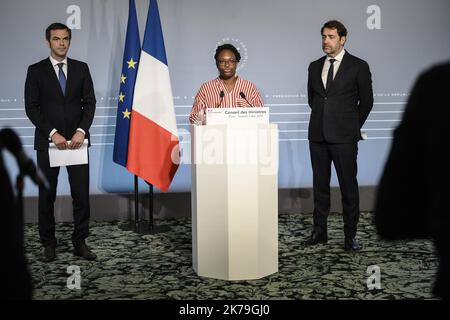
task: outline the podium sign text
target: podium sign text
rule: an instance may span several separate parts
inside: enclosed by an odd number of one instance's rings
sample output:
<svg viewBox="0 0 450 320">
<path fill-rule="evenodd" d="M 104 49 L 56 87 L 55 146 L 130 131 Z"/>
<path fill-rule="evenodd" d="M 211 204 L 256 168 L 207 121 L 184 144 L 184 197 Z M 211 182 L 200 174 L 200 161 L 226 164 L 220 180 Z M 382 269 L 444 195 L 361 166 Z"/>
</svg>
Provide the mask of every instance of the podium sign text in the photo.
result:
<svg viewBox="0 0 450 320">
<path fill-rule="evenodd" d="M 269 107 L 248 107 L 244 108 L 240 107 L 235 108 L 208 108 L 206 114 L 206 120 L 207 125 L 234 124 L 232 123 L 260 123 L 269 124 Z"/>
</svg>

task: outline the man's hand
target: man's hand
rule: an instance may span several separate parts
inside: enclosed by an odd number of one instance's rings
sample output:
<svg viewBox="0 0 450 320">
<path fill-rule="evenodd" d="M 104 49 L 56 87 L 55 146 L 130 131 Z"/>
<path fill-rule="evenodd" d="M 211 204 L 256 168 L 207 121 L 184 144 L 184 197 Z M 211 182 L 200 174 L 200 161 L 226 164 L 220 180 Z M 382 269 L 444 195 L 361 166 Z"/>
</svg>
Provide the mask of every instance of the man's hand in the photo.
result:
<svg viewBox="0 0 450 320">
<path fill-rule="evenodd" d="M 78 131 L 73 135 L 69 148 L 72 149 L 79 149 L 82 145 L 84 141 L 85 134 L 80 131 Z"/>
<path fill-rule="evenodd" d="M 69 148 L 69 145 L 67 141 L 62 135 L 57 132 L 55 132 L 52 136 L 51 138 L 52 142 L 56 145 L 57 149 L 61 150 L 65 150 Z"/>
</svg>

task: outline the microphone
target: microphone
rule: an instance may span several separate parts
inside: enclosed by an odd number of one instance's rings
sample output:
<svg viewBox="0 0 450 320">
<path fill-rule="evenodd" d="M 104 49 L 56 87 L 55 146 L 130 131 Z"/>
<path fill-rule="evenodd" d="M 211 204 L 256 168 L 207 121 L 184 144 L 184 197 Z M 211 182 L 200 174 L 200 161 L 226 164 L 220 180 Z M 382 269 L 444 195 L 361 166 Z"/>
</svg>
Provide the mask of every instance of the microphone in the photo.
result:
<svg viewBox="0 0 450 320">
<path fill-rule="evenodd" d="M 8 150 L 14 155 L 18 164 L 21 173 L 30 177 L 35 184 L 46 189 L 49 189 L 49 184 L 46 178 L 41 171 L 37 168 L 33 162 L 25 153 L 22 147 L 22 143 L 16 133 L 12 130 L 8 128 L 0 130 L 0 149 L 4 146 Z"/>
<path fill-rule="evenodd" d="M 220 107 L 223 100 L 224 96 L 225 95 L 223 90 L 221 90 L 219 95 L 221 99 L 219 105 L 216 107 Z"/>
<path fill-rule="evenodd" d="M 253 106 L 247 99 L 245 94 L 241 91 L 239 94 L 241 98 L 242 98 L 248 103 L 250 107 L 254 107 Z"/>
</svg>

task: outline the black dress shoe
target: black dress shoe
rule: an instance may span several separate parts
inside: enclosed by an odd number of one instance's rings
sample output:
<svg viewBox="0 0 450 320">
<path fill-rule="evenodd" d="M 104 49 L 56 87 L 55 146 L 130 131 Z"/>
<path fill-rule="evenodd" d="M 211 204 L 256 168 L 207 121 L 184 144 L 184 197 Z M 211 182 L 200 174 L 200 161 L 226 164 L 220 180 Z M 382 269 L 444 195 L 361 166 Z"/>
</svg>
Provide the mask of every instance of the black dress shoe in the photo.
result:
<svg viewBox="0 0 450 320">
<path fill-rule="evenodd" d="M 75 246 L 73 254 L 76 256 L 79 256 L 87 260 L 95 260 L 97 257 L 88 247 L 83 241 Z"/>
<path fill-rule="evenodd" d="M 345 239 L 345 243 L 344 248 L 346 251 L 358 251 L 362 249 L 362 245 L 357 242 L 355 238 L 346 237 Z"/>
<path fill-rule="evenodd" d="M 46 246 L 44 247 L 43 256 L 44 256 L 43 259 L 45 262 L 50 262 L 56 259 L 56 254 L 55 247 L 53 246 Z"/>
<path fill-rule="evenodd" d="M 328 239 L 327 234 L 315 232 L 313 232 L 310 237 L 309 239 L 304 242 L 304 245 L 310 246 L 311 245 L 315 245 L 321 243 L 327 243 Z"/>
</svg>

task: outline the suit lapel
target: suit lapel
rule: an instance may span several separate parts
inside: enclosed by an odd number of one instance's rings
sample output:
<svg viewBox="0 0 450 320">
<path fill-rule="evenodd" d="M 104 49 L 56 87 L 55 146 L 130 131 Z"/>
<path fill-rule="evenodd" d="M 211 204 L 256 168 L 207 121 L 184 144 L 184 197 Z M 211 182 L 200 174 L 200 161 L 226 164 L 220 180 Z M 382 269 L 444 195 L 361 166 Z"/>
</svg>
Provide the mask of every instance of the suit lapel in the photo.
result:
<svg viewBox="0 0 450 320">
<path fill-rule="evenodd" d="M 348 70 L 349 64 L 349 54 L 347 51 L 343 56 L 342 60 L 340 64 L 339 68 L 336 73 L 334 78 L 333 83 L 338 83 L 341 79 L 346 73 L 347 68 Z"/>
<path fill-rule="evenodd" d="M 326 90 L 323 84 L 322 77 L 322 72 L 323 68 L 326 58 L 326 56 L 325 56 L 323 57 L 322 57 L 318 64 L 319 66 L 317 72 L 317 78 L 320 84 L 320 87 L 323 94 L 325 94 Z"/>
<path fill-rule="evenodd" d="M 49 58 L 45 61 L 47 61 L 46 66 L 46 70 L 52 82 L 52 85 L 56 87 L 61 96 L 63 96 L 64 97 L 59 81 L 53 66 Z"/>
<path fill-rule="evenodd" d="M 72 59 L 68 58 L 67 61 L 67 75 L 66 90 L 65 95 L 68 96 L 71 88 L 74 76 L 74 72 L 73 63 Z"/>
</svg>

